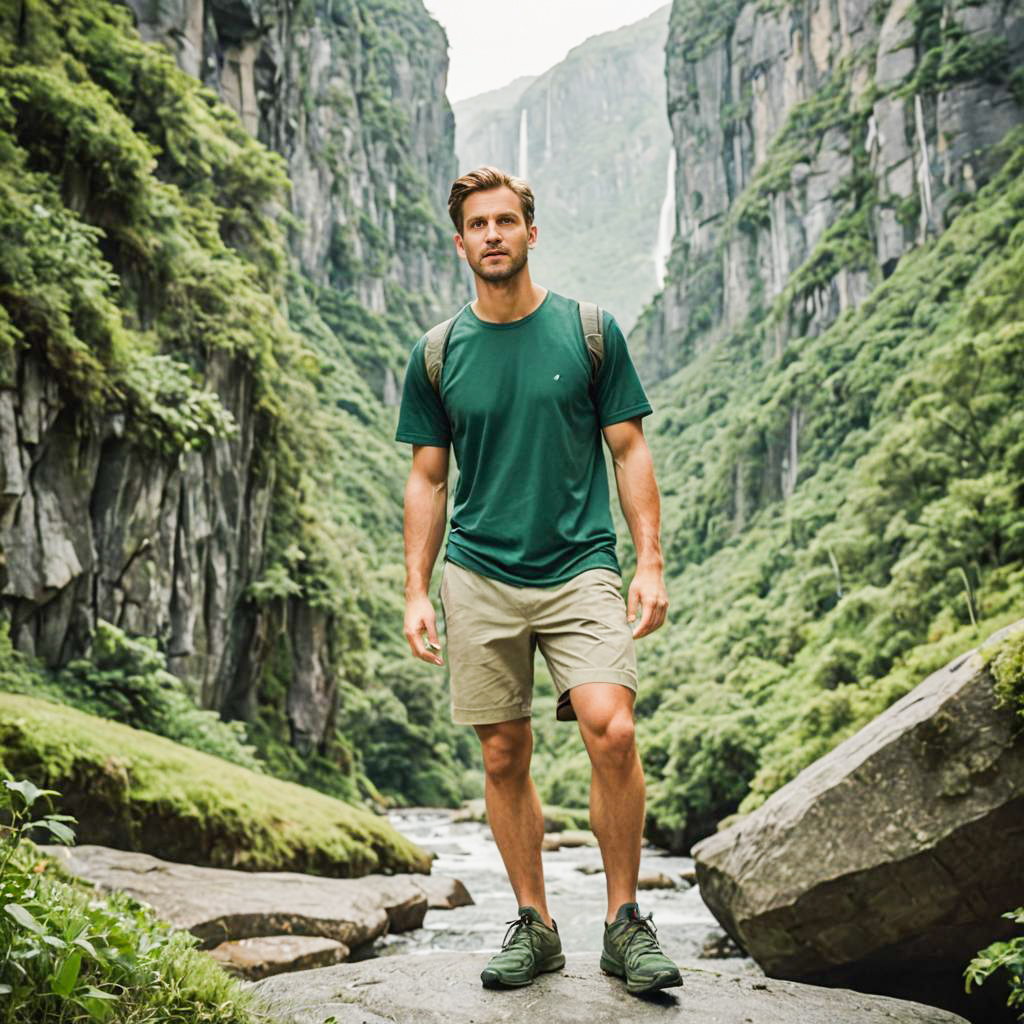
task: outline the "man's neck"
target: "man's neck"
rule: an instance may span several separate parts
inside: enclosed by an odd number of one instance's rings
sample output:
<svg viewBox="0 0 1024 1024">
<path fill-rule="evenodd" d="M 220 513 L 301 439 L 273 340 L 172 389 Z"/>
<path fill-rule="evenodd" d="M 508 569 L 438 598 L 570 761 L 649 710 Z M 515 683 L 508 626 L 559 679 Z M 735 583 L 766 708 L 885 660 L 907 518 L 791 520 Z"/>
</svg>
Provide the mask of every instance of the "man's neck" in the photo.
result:
<svg viewBox="0 0 1024 1024">
<path fill-rule="evenodd" d="M 525 267 L 515 278 L 502 282 L 489 282 L 476 277 L 477 299 L 471 304 L 472 311 L 484 322 L 505 323 L 521 319 L 536 310 L 546 297 L 547 289 L 533 283 Z"/>
</svg>

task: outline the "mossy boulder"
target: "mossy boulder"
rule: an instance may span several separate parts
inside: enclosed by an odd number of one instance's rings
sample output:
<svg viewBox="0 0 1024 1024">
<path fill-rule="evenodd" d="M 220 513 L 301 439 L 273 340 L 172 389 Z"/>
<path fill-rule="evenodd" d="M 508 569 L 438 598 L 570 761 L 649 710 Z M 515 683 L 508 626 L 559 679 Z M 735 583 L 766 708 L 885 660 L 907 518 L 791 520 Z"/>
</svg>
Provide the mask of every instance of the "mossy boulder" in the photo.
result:
<svg viewBox="0 0 1024 1024">
<path fill-rule="evenodd" d="M 429 872 L 431 856 L 374 814 L 296 784 L 280 781 L 150 734 L 61 705 L 29 697 L 0 693 L 0 763 L 14 774 L 60 792 L 61 809 L 78 818 L 77 840 L 147 853 L 173 861 L 246 870 L 289 870 L 351 878 L 372 873 Z"/>
</svg>

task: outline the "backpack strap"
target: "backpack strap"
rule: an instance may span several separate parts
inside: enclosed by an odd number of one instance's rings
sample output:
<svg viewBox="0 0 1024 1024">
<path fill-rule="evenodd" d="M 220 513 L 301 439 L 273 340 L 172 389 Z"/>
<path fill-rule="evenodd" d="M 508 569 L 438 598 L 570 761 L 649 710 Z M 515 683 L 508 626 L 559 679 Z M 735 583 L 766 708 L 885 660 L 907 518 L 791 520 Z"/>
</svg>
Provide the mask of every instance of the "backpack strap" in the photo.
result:
<svg viewBox="0 0 1024 1024">
<path fill-rule="evenodd" d="M 603 333 L 603 313 L 600 307 L 593 303 L 581 301 L 579 305 L 579 312 L 584 339 L 591 364 L 591 385 L 596 386 L 597 377 L 602 363 L 604 354 Z"/>
<path fill-rule="evenodd" d="M 467 302 L 454 316 L 434 326 L 427 332 L 424 350 L 424 359 L 427 376 L 435 392 L 440 396 L 441 373 L 444 359 L 446 355 L 449 341 L 455 322 L 464 310 L 469 306 Z"/>
</svg>

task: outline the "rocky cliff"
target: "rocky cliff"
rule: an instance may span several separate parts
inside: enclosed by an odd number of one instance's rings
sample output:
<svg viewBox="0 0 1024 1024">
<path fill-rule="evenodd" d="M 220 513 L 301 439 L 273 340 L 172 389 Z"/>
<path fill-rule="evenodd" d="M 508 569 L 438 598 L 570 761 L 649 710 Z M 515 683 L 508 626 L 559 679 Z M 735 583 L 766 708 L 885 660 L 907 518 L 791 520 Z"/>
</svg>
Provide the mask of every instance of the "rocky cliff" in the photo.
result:
<svg viewBox="0 0 1024 1024">
<path fill-rule="evenodd" d="M 528 178 L 537 198 L 538 243 L 529 260 L 536 280 L 566 295 L 597 301 L 614 314 L 626 332 L 659 286 L 659 275 L 672 233 L 660 227 L 671 148 L 665 113 L 664 51 L 668 16 L 667 6 L 635 24 L 590 38 L 572 50 L 563 61 L 536 78 L 519 79 L 503 89 L 456 103 L 456 151 L 462 171 L 488 162 Z"/>
<path fill-rule="evenodd" d="M 648 380 L 666 378 L 704 348 L 734 331 L 764 320 L 772 356 L 780 359 L 788 338 L 821 332 L 846 310 L 856 308 L 910 248 L 943 232 L 964 202 L 992 175 L 997 163 L 992 148 L 1024 115 L 1020 68 L 1024 50 L 1024 15 L 1017 4 L 962 2 L 958 0 L 792 0 L 788 2 L 677 0 L 673 7 L 667 52 L 668 109 L 677 157 L 676 188 L 677 230 L 670 279 L 637 338 Z M 801 411 L 790 411 L 794 451 L 786 454 L 790 475 L 796 472 Z"/>
<path fill-rule="evenodd" d="M 323 749 L 336 725 L 338 686 L 373 682 L 366 656 L 375 629 L 400 640 L 401 458 L 388 438 L 400 374 L 412 339 L 462 295 L 441 204 L 454 171 L 452 114 L 445 99 L 445 37 L 418 1 L 291 3 L 275 0 L 196 0 L 168 3 L 138 1 L 128 11 L 114 4 L 12 4 L 3 22 L 5 147 L 27 171 L 6 192 L 4 234 L 26 257 L 3 265 L 4 379 L 0 397 L 2 603 L 16 645 L 54 667 L 83 652 L 98 617 L 159 640 L 172 670 L 195 681 L 204 703 L 235 717 L 264 718 L 271 732 L 285 719 L 303 750 Z M 167 48 L 192 82 L 160 56 Z M 71 82 L 52 60 L 69 61 Z"/>
</svg>

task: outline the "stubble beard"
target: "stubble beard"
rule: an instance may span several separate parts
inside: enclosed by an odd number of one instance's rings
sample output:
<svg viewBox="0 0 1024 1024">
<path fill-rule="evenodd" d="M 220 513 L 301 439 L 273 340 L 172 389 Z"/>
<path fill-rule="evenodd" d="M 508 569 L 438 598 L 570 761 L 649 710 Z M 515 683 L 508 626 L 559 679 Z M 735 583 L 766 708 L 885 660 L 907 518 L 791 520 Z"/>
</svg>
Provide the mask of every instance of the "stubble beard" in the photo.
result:
<svg viewBox="0 0 1024 1024">
<path fill-rule="evenodd" d="M 491 269 L 487 267 L 482 256 L 476 265 L 471 264 L 471 268 L 477 276 L 490 283 L 500 283 L 510 280 L 519 274 L 527 264 L 528 258 L 528 249 L 524 246 L 519 253 L 509 252 L 510 261 L 507 266 Z"/>
</svg>

